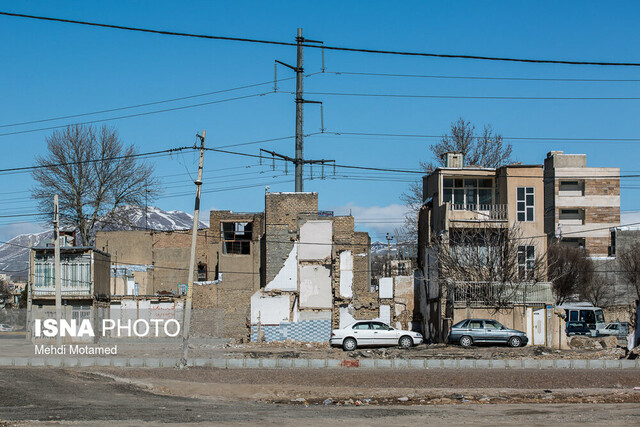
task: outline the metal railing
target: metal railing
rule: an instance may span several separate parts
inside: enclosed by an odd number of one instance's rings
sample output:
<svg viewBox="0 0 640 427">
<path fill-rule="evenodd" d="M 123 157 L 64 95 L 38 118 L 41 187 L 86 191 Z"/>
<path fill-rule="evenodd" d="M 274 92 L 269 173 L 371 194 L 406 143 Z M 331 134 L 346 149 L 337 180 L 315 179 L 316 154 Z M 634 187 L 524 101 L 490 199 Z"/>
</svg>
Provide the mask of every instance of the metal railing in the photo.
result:
<svg viewBox="0 0 640 427">
<path fill-rule="evenodd" d="M 450 282 L 454 305 L 475 306 L 482 306 L 486 307 L 498 305 L 511 304 L 525 305 L 532 304 L 545 304 L 553 301 L 553 297 L 550 283 L 546 282 L 538 282 L 534 283 L 528 282 L 511 283 L 489 282 Z"/>
<path fill-rule="evenodd" d="M 477 213 L 479 215 L 480 219 L 484 218 L 494 220 L 507 220 L 507 205 L 497 204 L 451 204 L 451 210 L 456 211 L 469 211 Z"/>
</svg>

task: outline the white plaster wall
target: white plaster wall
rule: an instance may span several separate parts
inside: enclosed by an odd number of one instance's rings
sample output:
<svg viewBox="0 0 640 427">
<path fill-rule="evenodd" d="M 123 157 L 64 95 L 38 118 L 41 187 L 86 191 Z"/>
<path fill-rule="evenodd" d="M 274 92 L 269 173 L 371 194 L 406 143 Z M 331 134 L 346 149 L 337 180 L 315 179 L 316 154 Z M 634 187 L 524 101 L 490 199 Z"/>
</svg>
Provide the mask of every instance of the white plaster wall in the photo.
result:
<svg viewBox="0 0 640 427">
<path fill-rule="evenodd" d="M 258 323 L 259 320 L 264 325 L 271 325 L 278 324 L 289 321 L 289 304 L 290 300 L 288 294 L 284 295 L 270 296 L 264 295 L 262 292 L 258 291 L 251 298 L 251 323 Z"/>
<path fill-rule="evenodd" d="M 332 304 L 331 281 L 330 270 L 324 266 L 320 265 L 300 265 L 300 308 L 331 308 Z"/>
<path fill-rule="evenodd" d="M 386 278 L 380 278 L 379 281 L 379 298 L 393 298 L 393 278 L 389 277 L 384 277 Z"/>
<path fill-rule="evenodd" d="M 356 320 L 349 312 L 349 311 L 348 307 L 340 307 L 339 310 L 339 328 L 341 329 L 355 322 L 356 322 Z"/>
<path fill-rule="evenodd" d="M 299 313 L 299 320 L 331 320 L 331 311 L 302 311 L 300 312 Z"/>
<path fill-rule="evenodd" d="M 300 228 L 300 239 L 299 260 L 322 260 L 331 256 L 333 231 L 332 230 L 333 223 L 329 220 L 311 220 L 304 223 Z"/>
<path fill-rule="evenodd" d="M 379 311 L 379 316 L 378 320 L 387 324 L 388 325 L 390 325 L 391 321 L 391 307 L 388 305 L 381 305 Z"/>
<path fill-rule="evenodd" d="M 353 272 L 353 256 L 351 251 L 345 251 L 340 253 L 340 293 L 342 297 L 352 298 L 352 294 Z"/>
<path fill-rule="evenodd" d="M 297 263 L 298 244 L 296 242 L 282 268 L 274 278 L 265 288 L 265 290 L 274 290 L 297 291 L 298 274 Z"/>
</svg>

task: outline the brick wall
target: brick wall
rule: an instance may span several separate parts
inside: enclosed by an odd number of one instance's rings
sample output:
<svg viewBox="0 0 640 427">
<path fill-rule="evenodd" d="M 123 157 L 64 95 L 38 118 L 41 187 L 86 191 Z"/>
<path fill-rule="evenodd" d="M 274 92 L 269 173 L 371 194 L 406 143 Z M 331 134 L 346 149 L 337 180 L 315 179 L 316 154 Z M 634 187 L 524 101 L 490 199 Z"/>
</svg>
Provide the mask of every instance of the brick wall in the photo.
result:
<svg viewBox="0 0 640 427">
<path fill-rule="evenodd" d="M 265 197 L 265 220 L 267 226 L 274 224 L 286 224 L 291 232 L 297 232 L 297 222 L 299 213 L 308 212 L 317 212 L 318 208 L 318 193 L 267 193 Z"/>
</svg>

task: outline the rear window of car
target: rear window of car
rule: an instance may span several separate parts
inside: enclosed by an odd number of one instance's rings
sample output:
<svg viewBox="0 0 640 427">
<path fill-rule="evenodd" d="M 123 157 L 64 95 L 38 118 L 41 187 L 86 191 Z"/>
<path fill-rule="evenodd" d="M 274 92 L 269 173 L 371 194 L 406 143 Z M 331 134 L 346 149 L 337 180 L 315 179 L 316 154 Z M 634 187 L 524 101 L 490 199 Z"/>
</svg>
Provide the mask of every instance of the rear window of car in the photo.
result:
<svg viewBox="0 0 640 427">
<path fill-rule="evenodd" d="M 453 325 L 452 328 L 461 328 L 465 326 L 468 321 L 469 320 L 462 320 L 464 321 L 458 322 L 458 323 Z"/>
</svg>

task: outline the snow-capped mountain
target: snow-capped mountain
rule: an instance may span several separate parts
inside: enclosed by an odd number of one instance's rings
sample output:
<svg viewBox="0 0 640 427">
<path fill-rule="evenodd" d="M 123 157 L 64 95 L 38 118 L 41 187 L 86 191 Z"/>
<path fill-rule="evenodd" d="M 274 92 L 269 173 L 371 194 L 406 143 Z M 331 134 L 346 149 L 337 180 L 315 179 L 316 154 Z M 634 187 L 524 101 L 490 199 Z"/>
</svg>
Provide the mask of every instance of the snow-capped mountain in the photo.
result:
<svg viewBox="0 0 640 427">
<path fill-rule="evenodd" d="M 28 268 L 28 251 L 31 246 L 42 246 L 52 241 L 54 231 L 48 230 L 39 233 L 25 234 L 18 235 L 0 247 L 0 273 L 4 273 L 10 276 L 15 280 L 20 279 L 26 279 Z M 147 218 L 145 224 L 145 208 L 126 207 L 127 224 L 119 227 L 105 227 L 105 230 L 129 230 L 133 229 L 140 230 L 146 229 L 160 231 L 191 229 L 193 222 L 193 216 L 183 211 L 164 211 L 155 207 L 147 207 Z M 206 223 L 200 221 L 200 228 L 208 227 Z"/>
</svg>

